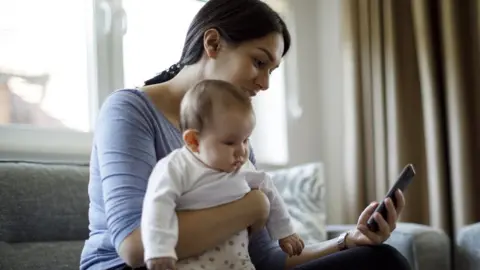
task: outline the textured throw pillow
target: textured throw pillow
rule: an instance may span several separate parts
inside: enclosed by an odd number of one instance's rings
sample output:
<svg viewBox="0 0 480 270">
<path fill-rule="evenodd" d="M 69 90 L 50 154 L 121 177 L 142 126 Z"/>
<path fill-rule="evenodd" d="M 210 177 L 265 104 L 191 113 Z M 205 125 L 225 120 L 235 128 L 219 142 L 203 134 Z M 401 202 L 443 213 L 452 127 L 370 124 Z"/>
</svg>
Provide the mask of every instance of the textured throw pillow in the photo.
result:
<svg viewBox="0 0 480 270">
<path fill-rule="evenodd" d="M 285 202 L 292 219 L 293 224 L 296 231 L 306 243 L 316 243 L 326 240 L 327 236 L 326 229 L 326 210 L 325 187 L 323 175 L 323 167 L 321 163 L 310 163 L 289 168 L 272 171 L 268 172 L 271 176 L 275 185 Z"/>
</svg>

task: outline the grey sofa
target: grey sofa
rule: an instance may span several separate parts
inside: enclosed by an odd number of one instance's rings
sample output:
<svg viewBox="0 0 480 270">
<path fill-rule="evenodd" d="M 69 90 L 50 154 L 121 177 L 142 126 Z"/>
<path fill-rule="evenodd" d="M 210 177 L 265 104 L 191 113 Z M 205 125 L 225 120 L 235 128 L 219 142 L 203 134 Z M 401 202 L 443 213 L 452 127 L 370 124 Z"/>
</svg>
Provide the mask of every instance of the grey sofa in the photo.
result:
<svg viewBox="0 0 480 270">
<path fill-rule="evenodd" d="M 476 270 L 480 269 L 480 222 L 465 227 L 459 230 L 457 234 L 456 242 L 455 259 L 455 270 Z"/>
<path fill-rule="evenodd" d="M 48 164 L 21 162 L 0 162 L 0 269 L 4 270 L 17 269 L 27 270 L 32 269 L 60 269 L 64 270 L 79 269 L 79 258 L 84 242 L 88 235 L 88 165 L 58 164 Z M 446 235 L 440 231 L 434 230 L 429 227 L 413 224 L 400 224 L 387 243 L 397 248 L 409 260 L 414 270 L 445 270 L 450 269 L 450 250 L 449 241 Z M 327 226 L 329 238 L 335 237 L 345 230 L 351 228 L 351 225 Z"/>
</svg>

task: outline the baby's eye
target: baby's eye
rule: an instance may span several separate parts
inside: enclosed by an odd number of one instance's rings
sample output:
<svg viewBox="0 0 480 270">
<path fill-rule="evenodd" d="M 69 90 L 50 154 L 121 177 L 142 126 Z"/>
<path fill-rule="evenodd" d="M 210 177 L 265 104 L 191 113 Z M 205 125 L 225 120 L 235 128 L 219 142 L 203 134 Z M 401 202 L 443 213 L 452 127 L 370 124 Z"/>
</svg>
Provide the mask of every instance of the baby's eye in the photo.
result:
<svg viewBox="0 0 480 270">
<path fill-rule="evenodd" d="M 235 144 L 234 142 L 228 141 L 223 144 L 230 146 L 231 146 Z"/>
</svg>

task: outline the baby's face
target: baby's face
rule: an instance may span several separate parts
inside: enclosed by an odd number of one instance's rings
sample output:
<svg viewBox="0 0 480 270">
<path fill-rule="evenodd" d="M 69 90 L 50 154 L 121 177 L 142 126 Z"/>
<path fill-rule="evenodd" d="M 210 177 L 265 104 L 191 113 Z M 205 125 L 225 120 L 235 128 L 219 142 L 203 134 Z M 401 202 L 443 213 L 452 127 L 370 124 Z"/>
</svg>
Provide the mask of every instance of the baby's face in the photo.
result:
<svg viewBox="0 0 480 270">
<path fill-rule="evenodd" d="M 214 169 L 226 172 L 232 172 L 240 168 L 248 159 L 249 151 L 248 139 L 254 127 L 254 119 L 252 114 L 237 110 L 231 110 L 214 116 L 213 122 L 203 131 L 199 141 L 199 155 L 201 160 L 208 166 Z"/>
</svg>

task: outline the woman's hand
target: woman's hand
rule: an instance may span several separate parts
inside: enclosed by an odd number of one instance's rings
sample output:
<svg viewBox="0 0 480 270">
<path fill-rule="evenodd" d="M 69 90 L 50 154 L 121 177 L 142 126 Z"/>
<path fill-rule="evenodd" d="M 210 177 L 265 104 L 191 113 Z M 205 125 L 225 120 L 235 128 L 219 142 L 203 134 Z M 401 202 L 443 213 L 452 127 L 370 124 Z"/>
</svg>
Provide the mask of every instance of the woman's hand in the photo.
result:
<svg viewBox="0 0 480 270">
<path fill-rule="evenodd" d="M 367 220 L 371 217 L 379 203 L 375 202 L 369 205 L 360 215 L 356 228 L 347 236 L 346 243 L 349 248 L 357 246 L 368 245 L 375 245 L 380 244 L 387 240 L 395 229 L 397 220 L 405 205 L 405 200 L 402 191 L 399 190 L 395 193 L 397 204 L 396 210 L 392 200 L 388 198 L 385 201 L 388 214 L 386 221 L 380 213 L 375 213 L 373 216 L 379 227 L 378 232 L 373 232 L 367 228 Z"/>
<path fill-rule="evenodd" d="M 249 228 L 249 233 L 251 234 L 256 232 L 264 228 L 268 219 L 270 211 L 270 203 L 266 195 L 261 191 L 255 188 L 244 196 L 249 199 L 251 205 L 251 209 L 255 209 L 255 220 L 253 224 Z"/>
</svg>

